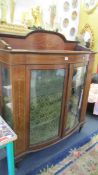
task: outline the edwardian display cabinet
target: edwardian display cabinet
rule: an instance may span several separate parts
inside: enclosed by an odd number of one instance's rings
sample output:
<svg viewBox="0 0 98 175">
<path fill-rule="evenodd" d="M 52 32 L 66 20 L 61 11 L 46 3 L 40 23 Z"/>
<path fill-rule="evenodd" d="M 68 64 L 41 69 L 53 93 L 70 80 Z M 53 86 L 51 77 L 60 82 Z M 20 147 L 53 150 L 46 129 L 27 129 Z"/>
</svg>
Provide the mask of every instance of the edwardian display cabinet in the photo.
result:
<svg viewBox="0 0 98 175">
<path fill-rule="evenodd" d="M 94 53 L 89 50 L 78 45 L 78 42 L 71 41 L 67 41 L 63 35 L 55 32 L 43 31 L 34 31 L 24 36 L 16 36 L 4 34 L 1 35 L 0 46 L 0 110 L 1 114 L 18 135 L 18 138 L 15 144 L 16 157 L 22 156 L 24 154 L 30 151 L 36 151 L 43 148 L 56 143 L 64 138 L 69 136 L 75 131 L 83 126 L 85 118 L 85 114 L 88 94 L 90 83 L 91 78 L 92 68 L 94 57 Z"/>
</svg>

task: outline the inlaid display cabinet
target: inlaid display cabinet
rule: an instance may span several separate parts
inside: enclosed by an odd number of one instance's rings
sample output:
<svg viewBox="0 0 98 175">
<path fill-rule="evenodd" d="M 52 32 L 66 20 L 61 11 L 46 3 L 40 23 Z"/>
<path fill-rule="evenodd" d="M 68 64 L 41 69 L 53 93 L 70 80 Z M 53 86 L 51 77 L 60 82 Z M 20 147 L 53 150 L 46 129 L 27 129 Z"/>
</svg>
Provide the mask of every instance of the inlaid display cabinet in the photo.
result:
<svg viewBox="0 0 98 175">
<path fill-rule="evenodd" d="M 63 35 L 59 33 L 39 30 L 41 31 L 33 31 L 29 33 L 25 36 L 21 36 L 5 34 L 0 34 L 1 39 L 0 42 L 0 112 L 2 116 L 14 130 L 19 137 L 15 143 L 15 153 L 17 158 L 31 151 L 36 151 L 47 147 L 50 145 L 55 144 L 73 133 L 77 130 L 81 129 L 85 121 L 85 116 L 88 94 L 91 79 L 92 69 L 94 58 L 94 53 L 88 49 L 79 46 L 79 43 L 74 41 L 67 41 Z"/>
</svg>

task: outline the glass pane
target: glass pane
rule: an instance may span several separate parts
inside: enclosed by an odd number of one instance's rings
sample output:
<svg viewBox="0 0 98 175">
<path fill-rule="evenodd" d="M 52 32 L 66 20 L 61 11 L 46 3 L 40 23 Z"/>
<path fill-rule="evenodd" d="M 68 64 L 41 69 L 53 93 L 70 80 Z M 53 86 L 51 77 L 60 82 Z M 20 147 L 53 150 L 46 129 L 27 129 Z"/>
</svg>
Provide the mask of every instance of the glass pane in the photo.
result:
<svg viewBox="0 0 98 175">
<path fill-rule="evenodd" d="M 65 70 L 63 69 L 59 69 L 61 70 L 32 70 L 31 73 L 30 92 L 30 144 L 35 144 L 39 143 L 44 142 L 53 138 L 56 136 L 58 136 L 59 128 L 60 114 L 61 110 L 61 106 L 63 90 L 64 78 L 65 74 Z"/>
<path fill-rule="evenodd" d="M 12 126 L 12 110 L 11 95 L 11 91 L 10 76 L 10 72 L 8 68 L 9 67 L 6 67 L 2 65 L 1 70 L 2 79 L 1 77 L 2 81 L 1 79 L 2 82 L 1 85 L 2 83 L 2 107 L 1 112 L 3 117 L 10 126 Z"/>
<path fill-rule="evenodd" d="M 83 90 L 84 83 L 86 72 L 86 66 L 82 67 L 74 68 L 74 71 L 72 81 L 72 85 L 71 94 L 68 107 L 68 111 L 67 122 L 66 129 L 70 129 L 74 127 L 77 123 L 78 125 L 80 112 L 82 98 Z"/>
<path fill-rule="evenodd" d="M 1 63 L 0 65 L 0 115 L 3 115 L 1 114 L 2 108 L 2 79 L 1 76 L 2 78 L 1 69 Z"/>
</svg>

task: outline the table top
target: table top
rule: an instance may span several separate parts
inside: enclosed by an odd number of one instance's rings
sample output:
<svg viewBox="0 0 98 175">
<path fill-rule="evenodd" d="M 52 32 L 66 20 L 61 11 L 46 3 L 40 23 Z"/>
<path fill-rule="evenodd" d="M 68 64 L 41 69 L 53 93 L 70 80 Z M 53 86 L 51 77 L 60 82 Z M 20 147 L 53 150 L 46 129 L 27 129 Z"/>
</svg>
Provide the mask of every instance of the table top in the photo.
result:
<svg viewBox="0 0 98 175">
<path fill-rule="evenodd" d="M 8 143 L 13 141 L 17 139 L 17 135 L 15 133 L 5 121 L 0 115 L 0 146 L 6 145 Z"/>
<path fill-rule="evenodd" d="M 88 102 L 91 103 L 96 103 L 98 100 L 98 84 L 96 84 L 92 83 L 90 86 L 89 94 L 88 98 Z"/>
</svg>

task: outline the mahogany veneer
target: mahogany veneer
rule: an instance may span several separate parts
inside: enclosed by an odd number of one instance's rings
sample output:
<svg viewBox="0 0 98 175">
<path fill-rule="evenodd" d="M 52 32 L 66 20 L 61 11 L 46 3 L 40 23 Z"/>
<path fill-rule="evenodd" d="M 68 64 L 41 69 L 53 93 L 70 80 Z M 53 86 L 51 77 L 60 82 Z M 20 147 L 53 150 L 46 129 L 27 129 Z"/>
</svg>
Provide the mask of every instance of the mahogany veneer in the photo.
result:
<svg viewBox="0 0 98 175">
<path fill-rule="evenodd" d="M 19 157 L 26 153 L 30 151 L 36 151 L 43 148 L 56 143 L 64 138 L 69 136 L 75 131 L 83 126 L 85 119 L 85 115 L 87 103 L 88 94 L 91 78 L 94 56 L 93 52 L 79 45 L 79 43 L 74 41 L 67 41 L 63 35 L 55 32 L 43 31 L 34 31 L 25 36 L 17 36 L 5 34 L 0 35 L 1 38 L 0 43 L 0 94 L 1 114 L 12 127 L 18 136 L 18 138 L 15 144 L 15 151 L 16 157 Z M 63 81 L 62 86 L 57 84 L 57 88 L 60 89 L 57 95 L 61 97 L 58 98 L 59 104 L 57 101 L 52 105 L 59 105 L 60 109 L 59 121 L 58 130 L 58 134 L 54 134 L 56 128 L 53 132 L 49 130 L 50 135 L 49 139 L 46 133 L 45 137 L 44 134 L 48 129 L 46 126 L 51 126 L 57 128 L 57 124 L 52 125 L 53 122 L 48 125 L 44 123 L 48 121 L 44 119 L 43 126 L 38 123 L 39 128 L 41 128 L 39 133 L 40 133 L 42 138 L 42 142 L 37 140 L 37 136 L 34 138 L 30 132 L 32 133 L 32 127 L 30 124 L 31 120 L 30 119 L 31 112 L 30 103 L 30 99 L 32 102 L 31 94 L 36 95 L 32 93 L 33 90 L 30 84 L 31 80 L 33 82 L 34 73 L 38 74 L 37 73 L 38 70 L 41 70 L 41 77 L 46 75 L 42 75 L 43 71 L 48 73 L 47 79 L 52 81 L 50 75 L 52 70 L 54 71 L 53 76 L 57 78 L 56 83 L 58 80 L 58 74 L 61 83 Z M 55 122 L 55 117 L 51 118 L 52 112 L 49 118 Z M 33 128 L 33 133 L 37 134 L 37 124 L 35 130 L 35 132 Z M 9 110 L 11 114 L 8 119 L 7 116 Z M 55 83 L 52 83 L 52 90 L 54 87 Z M 42 128 L 45 124 L 45 130 L 44 132 Z M 36 139 L 33 145 L 33 139 L 32 138 Z M 84 80 L 82 85 L 80 80 Z M 38 116 L 40 112 L 36 116 L 36 121 Z M 45 141 L 43 137 L 48 138 Z M 10 103 L 11 107 L 7 107 Z M 50 92 L 48 88 L 47 93 Z M 32 142 L 30 144 L 30 137 Z M 81 74 L 81 69 L 83 71 Z M 38 136 L 39 140 L 41 138 Z M 37 93 L 39 92 L 40 88 L 39 89 Z M 80 70 L 80 74 L 78 74 Z M 36 123 L 35 118 L 34 121 Z"/>
</svg>

